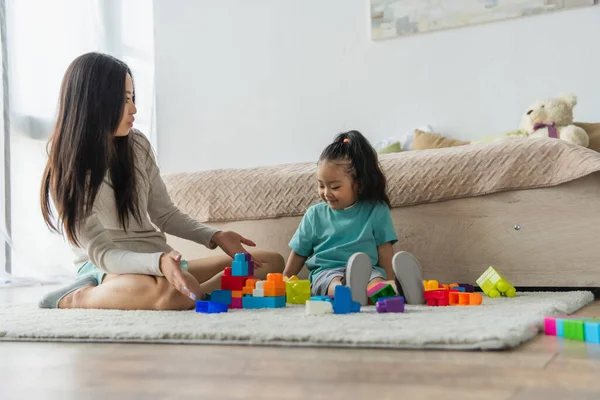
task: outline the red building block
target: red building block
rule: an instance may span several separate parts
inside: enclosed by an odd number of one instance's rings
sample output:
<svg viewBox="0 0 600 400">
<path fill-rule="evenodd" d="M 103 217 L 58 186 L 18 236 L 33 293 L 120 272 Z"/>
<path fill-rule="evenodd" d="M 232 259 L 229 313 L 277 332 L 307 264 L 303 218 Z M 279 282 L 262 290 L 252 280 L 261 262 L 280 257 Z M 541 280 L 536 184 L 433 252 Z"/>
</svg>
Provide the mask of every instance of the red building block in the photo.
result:
<svg viewBox="0 0 600 400">
<path fill-rule="evenodd" d="M 238 291 L 243 291 L 244 286 L 248 277 L 246 276 L 228 276 L 224 274 L 221 278 L 221 289 L 225 290 Z"/>
<path fill-rule="evenodd" d="M 440 290 L 429 290 L 424 292 L 424 297 L 427 302 L 430 306 L 449 306 L 449 290 L 442 289 Z"/>
</svg>

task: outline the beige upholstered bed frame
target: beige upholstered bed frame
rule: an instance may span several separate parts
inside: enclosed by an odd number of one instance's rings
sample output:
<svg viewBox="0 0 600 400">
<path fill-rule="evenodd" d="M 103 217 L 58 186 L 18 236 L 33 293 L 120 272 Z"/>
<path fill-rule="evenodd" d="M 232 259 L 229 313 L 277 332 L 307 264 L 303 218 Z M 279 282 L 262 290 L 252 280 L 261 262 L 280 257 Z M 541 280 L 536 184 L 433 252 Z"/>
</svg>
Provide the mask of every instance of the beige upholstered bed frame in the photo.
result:
<svg viewBox="0 0 600 400">
<path fill-rule="evenodd" d="M 392 208 L 392 214 L 399 237 L 394 249 L 410 251 L 421 261 L 425 279 L 436 279 L 442 282 L 473 282 L 488 266 L 493 265 L 515 286 L 541 286 L 600 287 L 600 171 L 578 179 L 553 187 L 510 191 L 480 196 L 412 206 Z M 283 217 L 262 220 L 209 223 L 219 229 L 236 231 L 255 241 L 258 247 L 279 252 L 287 258 L 289 252 L 288 243 L 299 223 L 301 217 Z M 189 259 L 219 254 L 217 250 L 211 251 L 199 245 L 169 236 L 169 243 Z"/>
</svg>

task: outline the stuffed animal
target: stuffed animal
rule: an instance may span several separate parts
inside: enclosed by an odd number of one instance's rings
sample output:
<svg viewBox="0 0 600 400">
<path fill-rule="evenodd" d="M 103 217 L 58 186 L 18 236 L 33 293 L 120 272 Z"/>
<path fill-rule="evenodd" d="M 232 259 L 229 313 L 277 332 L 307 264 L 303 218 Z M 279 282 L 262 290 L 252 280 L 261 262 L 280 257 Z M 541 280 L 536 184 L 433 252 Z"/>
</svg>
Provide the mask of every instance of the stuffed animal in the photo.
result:
<svg viewBox="0 0 600 400">
<path fill-rule="evenodd" d="M 546 137 L 561 139 L 587 148 L 589 144 L 589 137 L 585 130 L 573 124 L 573 108 L 577 103 L 577 96 L 570 94 L 554 98 L 543 100 L 539 100 L 532 104 L 522 118 L 521 129 L 527 133 L 528 137 L 537 137 L 541 138 Z"/>
</svg>

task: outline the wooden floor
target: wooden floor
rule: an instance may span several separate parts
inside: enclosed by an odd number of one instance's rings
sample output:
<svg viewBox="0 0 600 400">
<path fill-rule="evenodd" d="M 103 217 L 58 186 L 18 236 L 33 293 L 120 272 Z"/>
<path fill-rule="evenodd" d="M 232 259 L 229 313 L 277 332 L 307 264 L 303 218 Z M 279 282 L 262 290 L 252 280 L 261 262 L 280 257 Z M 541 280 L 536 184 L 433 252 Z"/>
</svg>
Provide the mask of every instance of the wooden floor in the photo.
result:
<svg viewBox="0 0 600 400">
<path fill-rule="evenodd" d="M 328 399 L 432 399 L 436 396 L 457 399 L 527 399 L 600 399 L 600 346 L 540 336 L 514 351 L 494 352 L 412 351 L 247 347 L 228 346 L 55 343 L 0 343 L 0 399 L 151 399 Z M 13 302 L 32 297 L 36 298 L 51 287 L 0 289 L 0 303 Z M 600 314 L 600 301 L 579 311 L 579 315 L 594 316 Z"/>
</svg>

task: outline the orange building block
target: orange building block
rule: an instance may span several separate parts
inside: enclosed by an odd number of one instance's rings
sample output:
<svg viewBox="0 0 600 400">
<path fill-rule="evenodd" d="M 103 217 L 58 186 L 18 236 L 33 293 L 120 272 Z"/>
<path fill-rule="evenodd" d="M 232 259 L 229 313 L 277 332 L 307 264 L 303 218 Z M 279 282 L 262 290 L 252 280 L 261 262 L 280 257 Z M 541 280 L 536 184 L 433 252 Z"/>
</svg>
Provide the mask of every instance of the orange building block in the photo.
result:
<svg viewBox="0 0 600 400">
<path fill-rule="evenodd" d="M 242 291 L 243 294 L 246 295 L 252 295 L 257 281 L 258 283 L 259 279 L 251 278 L 250 278 L 246 280 L 246 284 Z"/>
<path fill-rule="evenodd" d="M 243 293 L 243 291 L 232 291 L 232 298 L 240 298 L 241 300 Z"/>
<path fill-rule="evenodd" d="M 477 293 L 450 291 L 449 294 L 449 305 L 468 306 L 472 306 L 481 305 L 482 301 L 482 297 L 481 294 Z"/>
<path fill-rule="evenodd" d="M 264 289 L 264 297 L 278 297 L 286 295 L 286 286 L 283 280 L 283 275 L 280 273 L 269 273 L 263 287 Z"/>
</svg>

